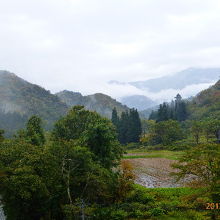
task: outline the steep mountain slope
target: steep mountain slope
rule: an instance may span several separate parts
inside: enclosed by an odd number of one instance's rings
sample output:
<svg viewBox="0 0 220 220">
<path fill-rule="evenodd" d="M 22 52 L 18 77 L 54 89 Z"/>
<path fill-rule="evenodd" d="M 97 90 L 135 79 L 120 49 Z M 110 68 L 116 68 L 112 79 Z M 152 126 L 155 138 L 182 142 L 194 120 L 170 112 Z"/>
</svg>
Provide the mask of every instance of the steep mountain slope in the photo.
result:
<svg viewBox="0 0 220 220">
<path fill-rule="evenodd" d="M 115 107 L 119 114 L 129 109 L 127 106 L 123 105 L 119 102 L 104 94 L 100 93 L 92 94 L 94 95 L 83 96 L 79 93 L 78 93 L 65 90 L 56 94 L 61 100 L 69 106 L 81 105 L 85 106 L 86 109 L 93 111 L 95 111 L 104 116 L 108 118 L 111 118 L 112 110 Z"/>
<path fill-rule="evenodd" d="M 215 85 L 201 92 L 190 102 L 189 103 L 189 109 L 191 113 L 191 118 L 195 119 L 199 119 L 207 117 L 214 117 L 220 119 L 220 79 Z"/>
<path fill-rule="evenodd" d="M 40 116 L 44 121 L 44 126 L 48 129 L 52 127 L 54 121 L 66 113 L 68 108 L 67 105 L 60 101 L 58 97 L 52 94 L 48 91 L 44 89 L 39 86 L 32 84 L 20 78 L 14 74 L 6 71 L 0 71 L 0 128 L 13 131 L 19 128 L 23 127 L 28 117 L 35 114 Z"/>
<path fill-rule="evenodd" d="M 141 95 L 135 95 L 131 96 L 128 96 L 124 97 L 120 100 L 122 104 L 124 104 L 128 106 L 130 108 L 135 108 L 140 111 L 145 110 L 156 105 L 156 103 L 149 98 L 145 96 Z"/>
<path fill-rule="evenodd" d="M 188 86 L 196 84 L 206 83 L 210 83 L 214 82 L 218 80 L 220 75 L 220 68 L 206 68 L 202 69 L 196 68 L 191 68 L 184 70 L 175 74 L 162 77 L 154 79 L 152 79 L 144 81 L 130 82 L 130 84 L 140 89 L 144 90 L 148 90 L 152 92 L 158 92 L 162 90 L 173 89 L 182 89 Z"/>
</svg>

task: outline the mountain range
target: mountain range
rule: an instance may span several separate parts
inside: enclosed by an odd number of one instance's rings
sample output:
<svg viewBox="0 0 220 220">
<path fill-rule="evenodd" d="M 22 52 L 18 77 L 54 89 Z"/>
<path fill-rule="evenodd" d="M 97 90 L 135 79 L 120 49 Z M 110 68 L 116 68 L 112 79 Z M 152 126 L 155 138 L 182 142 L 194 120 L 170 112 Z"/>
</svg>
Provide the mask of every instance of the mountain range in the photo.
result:
<svg viewBox="0 0 220 220">
<path fill-rule="evenodd" d="M 151 110 L 156 108 L 156 103 L 144 96 L 137 95 L 122 98 L 122 103 L 119 102 L 107 95 L 100 93 L 84 96 L 81 93 L 64 90 L 55 94 L 52 94 L 47 90 L 37 85 L 28 82 L 12 73 L 5 71 L 0 71 L 0 129 L 6 130 L 8 136 L 12 135 L 19 129 L 23 128 L 28 119 L 32 115 L 39 115 L 43 120 L 45 130 L 46 129 L 52 129 L 54 122 L 64 115 L 72 106 L 79 105 L 84 105 L 86 109 L 97 112 L 103 116 L 109 118 L 111 117 L 112 109 L 116 108 L 119 114 L 128 110 L 132 107 L 138 108 L 140 110 L 140 116 L 145 118 L 150 114 Z M 189 107 L 192 118 L 206 117 L 208 115 L 218 115 L 220 107 L 220 80 L 215 85 L 201 92 L 194 98 L 189 101 Z M 217 69 L 212 69 L 208 74 L 201 70 L 197 70 L 195 76 L 190 76 L 188 71 L 183 72 L 183 75 L 194 78 L 196 82 L 209 82 L 217 78 L 218 73 Z M 199 81 L 198 77 L 198 73 L 202 73 Z M 184 85 L 188 85 L 192 81 L 191 79 Z M 208 77 L 209 73 L 211 77 L 209 79 Z"/>
<path fill-rule="evenodd" d="M 109 84 L 114 84 L 122 87 L 127 88 L 126 85 L 132 86 L 139 90 L 139 94 L 136 94 L 134 99 L 134 96 L 121 97 L 121 102 L 126 105 L 135 107 L 139 110 L 143 110 L 142 105 L 146 110 L 145 106 L 147 102 L 149 104 L 148 108 L 151 107 L 151 102 L 156 102 L 155 105 L 160 103 L 164 101 L 168 101 L 174 97 L 177 93 L 181 93 L 184 98 L 188 98 L 195 95 L 200 91 L 207 88 L 218 80 L 220 76 L 220 68 L 189 68 L 182 71 L 173 74 L 169 74 L 165 76 L 141 81 L 127 82 L 129 83 L 115 81 L 115 80 L 110 81 Z M 142 95 L 146 93 L 145 98 Z"/>
<path fill-rule="evenodd" d="M 188 68 L 188 69 L 178 72 L 174 74 L 158 78 L 146 80 L 147 81 L 140 81 L 132 82 L 128 83 L 142 90 L 147 90 L 153 92 L 158 92 L 162 90 L 173 89 L 180 89 L 180 90 L 188 86 L 198 84 L 207 83 L 211 83 L 215 82 L 219 79 L 220 75 L 220 68 Z"/>
<path fill-rule="evenodd" d="M 60 92 L 55 94 L 55 95 L 59 97 L 61 101 L 65 103 L 68 107 L 71 107 L 77 105 L 83 105 L 86 109 L 91 111 L 95 111 L 104 116 L 108 118 L 111 118 L 112 111 L 115 107 L 119 114 L 130 109 L 125 105 L 123 105 L 119 102 L 114 99 L 111 98 L 111 97 L 101 93 L 97 93 L 92 95 L 84 96 L 80 93 L 65 90 Z"/>
<path fill-rule="evenodd" d="M 61 116 L 65 115 L 69 108 L 75 105 L 84 105 L 86 109 L 100 113 L 103 116 L 109 118 L 111 117 L 112 109 L 116 108 L 119 113 L 128 110 L 129 108 L 113 99 L 109 96 L 99 93 L 92 95 L 87 96 L 83 96 L 79 93 L 68 91 L 63 91 L 56 94 L 52 94 L 47 90 L 37 85 L 30 83 L 10 72 L 6 71 L 0 71 L 0 129 L 3 129 L 7 131 L 7 135 L 11 135 L 19 129 L 23 128 L 26 122 L 31 115 L 36 115 L 40 116 L 43 120 L 44 128 L 49 129 L 53 127 L 54 122 L 60 118 Z"/>
</svg>

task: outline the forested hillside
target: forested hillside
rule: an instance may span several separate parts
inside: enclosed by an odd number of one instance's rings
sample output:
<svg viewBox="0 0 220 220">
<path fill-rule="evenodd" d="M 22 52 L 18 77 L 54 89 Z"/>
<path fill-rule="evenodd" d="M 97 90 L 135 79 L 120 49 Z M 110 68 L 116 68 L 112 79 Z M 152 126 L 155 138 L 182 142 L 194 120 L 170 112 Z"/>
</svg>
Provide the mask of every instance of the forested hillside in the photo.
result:
<svg viewBox="0 0 220 220">
<path fill-rule="evenodd" d="M 95 111 L 104 116 L 108 118 L 111 118 L 112 109 L 116 108 L 119 114 L 129 109 L 128 107 L 113 99 L 109 96 L 99 93 L 93 95 L 83 96 L 79 93 L 70 92 L 66 90 L 55 95 L 51 93 L 43 88 L 37 85 L 32 84 L 20 78 L 14 74 L 7 71 L 0 71 L 0 129 L 4 129 L 7 136 L 14 134 L 17 130 L 23 128 L 29 117 L 33 115 L 37 115 L 43 119 L 43 125 L 47 130 L 52 129 L 54 122 L 66 113 L 72 106 L 79 105 L 83 105 L 87 109 L 91 111 Z"/>
<path fill-rule="evenodd" d="M 56 94 L 60 99 L 70 107 L 77 105 L 81 105 L 85 106 L 86 109 L 91 111 L 95 111 L 104 116 L 108 118 L 111 118 L 112 111 L 115 107 L 119 114 L 128 110 L 130 109 L 127 106 L 123 105 L 119 102 L 104 94 L 100 93 L 92 94 L 94 95 L 83 96 L 79 93 L 63 90 L 65 91 L 60 92 Z"/>
<path fill-rule="evenodd" d="M 50 129 L 55 121 L 61 116 L 65 114 L 68 108 L 67 105 L 60 101 L 59 98 L 53 95 L 48 91 L 37 85 L 32 84 L 20 78 L 14 74 L 6 71 L 0 71 L 0 125 L 2 129 L 11 134 L 16 130 L 23 127 L 26 122 L 28 117 L 32 115 L 39 115 L 43 119 L 43 123 L 45 128 Z"/>
<path fill-rule="evenodd" d="M 214 117 L 220 119 L 220 79 L 215 85 L 199 93 L 189 104 L 189 110 L 191 114 L 190 118 L 195 119 L 201 119 L 207 117 Z"/>
</svg>

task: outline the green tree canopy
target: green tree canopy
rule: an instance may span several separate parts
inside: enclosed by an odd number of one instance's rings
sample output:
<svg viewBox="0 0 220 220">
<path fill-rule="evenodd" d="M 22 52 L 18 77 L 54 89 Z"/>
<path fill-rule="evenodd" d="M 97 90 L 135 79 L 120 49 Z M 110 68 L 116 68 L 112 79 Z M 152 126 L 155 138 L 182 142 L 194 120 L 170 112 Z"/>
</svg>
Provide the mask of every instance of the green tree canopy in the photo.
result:
<svg viewBox="0 0 220 220">
<path fill-rule="evenodd" d="M 173 143 L 174 142 L 183 138 L 183 132 L 178 121 L 170 120 L 167 121 L 163 121 L 153 124 L 152 123 L 153 127 L 151 127 L 150 134 L 150 144 L 159 144 L 168 145 Z"/>
<path fill-rule="evenodd" d="M 44 130 L 43 130 L 42 126 L 42 122 L 41 118 L 35 115 L 34 115 L 30 117 L 26 125 L 26 127 L 24 130 L 20 130 L 18 133 L 18 137 L 24 139 L 30 143 L 36 146 L 42 146 L 45 142 Z"/>
<path fill-rule="evenodd" d="M 62 118 L 56 123 L 54 128 L 52 132 L 52 139 L 56 141 L 75 141 L 78 145 L 88 147 L 95 155 L 97 160 L 101 162 L 105 167 L 109 167 L 114 166 L 121 156 L 122 151 L 117 140 L 117 136 L 115 128 L 111 122 L 107 119 L 103 118 L 97 113 L 85 110 L 82 106 L 76 106 L 71 109 L 67 115 Z"/>
</svg>

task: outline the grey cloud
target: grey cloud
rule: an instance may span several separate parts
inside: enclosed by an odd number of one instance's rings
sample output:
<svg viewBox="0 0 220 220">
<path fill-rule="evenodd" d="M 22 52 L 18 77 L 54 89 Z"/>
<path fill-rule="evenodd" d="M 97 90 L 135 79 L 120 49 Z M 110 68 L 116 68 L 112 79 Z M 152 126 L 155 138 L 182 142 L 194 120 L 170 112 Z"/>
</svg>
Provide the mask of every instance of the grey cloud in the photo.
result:
<svg viewBox="0 0 220 220">
<path fill-rule="evenodd" d="M 0 49 L 0 69 L 7 69 L 32 82 L 37 83 L 54 92 L 64 89 L 75 90 L 88 94 L 94 92 L 103 92 L 118 98 L 120 94 L 143 93 L 131 87 L 111 87 L 106 82 L 110 80 L 129 81 L 143 80 L 176 72 L 191 66 L 199 67 L 220 66 L 219 56 L 220 52 L 220 4 L 218 0 L 203 1 L 199 0 L 147 0 L 60 0 L 41 0 L 37 1 L 19 0 L 1 1 L 0 14 Z M 191 90 L 198 91 L 193 86 Z"/>
</svg>

